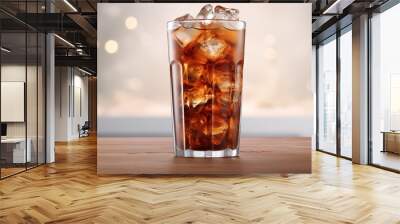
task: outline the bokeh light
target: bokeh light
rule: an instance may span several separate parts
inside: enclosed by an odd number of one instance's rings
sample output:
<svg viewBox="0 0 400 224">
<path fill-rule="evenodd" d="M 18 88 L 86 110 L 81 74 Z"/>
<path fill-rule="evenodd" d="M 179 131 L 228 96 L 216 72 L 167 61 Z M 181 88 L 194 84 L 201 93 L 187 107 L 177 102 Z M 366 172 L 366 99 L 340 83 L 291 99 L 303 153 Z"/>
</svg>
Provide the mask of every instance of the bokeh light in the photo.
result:
<svg viewBox="0 0 400 224">
<path fill-rule="evenodd" d="M 132 30 L 133 30 L 137 27 L 138 23 L 137 19 L 135 17 L 131 16 L 129 17 L 127 17 L 125 21 L 125 25 L 127 29 Z"/>
<path fill-rule="evenodd" d="M 119 48 L 118 42 L 114 40 L 109 40 L 105 43 L 105 47 L 104 47 L 106 52 L 110 54 L 113 54 L 117 52 Z"/>
</svg>

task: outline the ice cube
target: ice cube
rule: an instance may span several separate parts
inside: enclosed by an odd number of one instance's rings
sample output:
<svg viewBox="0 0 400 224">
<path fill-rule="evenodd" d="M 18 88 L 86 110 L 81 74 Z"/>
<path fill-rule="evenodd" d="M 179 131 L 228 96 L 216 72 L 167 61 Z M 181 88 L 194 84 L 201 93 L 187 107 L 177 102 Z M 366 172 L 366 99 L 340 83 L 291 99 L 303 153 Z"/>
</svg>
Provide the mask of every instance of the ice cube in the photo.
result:
<svg viewBox="0 0 400 224">
<path fill-rule="evenodd" d="M 202 130 L 205 125 L 206 127 L 207 123 L 207 117 L 205 115 L 201 114 L 197 114 L 193 116 L 192 116 L 189 121 L 190 123 L 191 129 Z"/>
<path fill-rule="evenodd" d="M 231 8 L 227 8 L 220 6 L 216 6 L 215 9 L 214 15 L 214 19 L 227 20 L 222 23 L 224 27 L 230 30 L 238 30 L 243 29 L 243 24 L 236 21 L 240 20 L 239 19 L 239 10 Z"/>
<path fill-rule="evenodd" d="M 202 8 L 196 17 L 196 19 L 213 19 L 214 16 L 213 7 L 211 4 L 208 4 L 202 7 Z"/>
<path fill-rule="evenodd" d="M 188 119 L 187 126 L 189 130 L 185 133 L 188 133 L 188 139 L 190 143 L 190 148 L 193 149 L 209 149 L 210 147 L 211 125 L 211 124 L 206 115 L 199 113 L 192 116 Z"/>
<path fill-rule="evenodd" d="M 205 139 L 206 139 L 208 138 L 206 137 L 211 135 L 211 128 L 210 124 L 206 119 L 205 121 L 200 123 L 198 122 L 196 123 L 194 127 L 198 130 L 199 130 L 199 134 L 200 133 L 204 136 L 200 136 Z M 205 117 L 204 115 L 200 115 L 200 116 L 204 116 Z M 207 138 L 204 138 L 205 137 Z"/>
<path fill-rule="evenodd" d="M 228 92 L 220 92 L 215 94 L 214 102 L 222 107 L 225 107 L 231 104 L 232 102 L 232 95 L 230 91 Z"/>
<path fill-rule="evenodd" d="M 211 130 L 212 140 L 212 144 L 217 145 L 221 144 L 228 130 L 228 121 L 225 119 L 217 115 L 216 115 L 212 117 L 212 125 Z"/>
<path fill-rule="evenodd" d="M 230 8 L 226 10 L 228 16 L 230 20 L 239 20 L 239 10 L 237 9 Z"/>
<path fill-rule="evenodd" d="M 184 48 L 197 39 L 201 32 L 200 30 L 189 28 L 189 29 L 182 26 L 183 27 L 179 27 L 176 31 L 175 29 L 174 33 L 173 33 L 176 40 L 181 47 Z"/>
<path fill-rule="evenodd" d="M 220 7 L 219 5 L 215 7 L 214 18 L 215 19 L 227 20 L 228 19 L 226 13 L 225 8 L 221 6 Z"/>
<path fill-rule="evenodd" d="M 216 71 L 224 73 L 231 73 L 235 71 L 235 65 L 233 61 L 227 59 L 223 59 L 216 62 L 214 66 L 214 71 Z"/>
<path fill-rule="evenodd" d="M 219 114 L 221 111 L 221 107 L 216 103 L 212 102 L 212 103 L 207 104 L 204 109 L 203 111 L 204 113 L 213 114 Z"/>
<path fill-rule="evenodd" d="M 199 106 L 199 105 L 203 105 L 207 103 L 212 97 L 212 95 L 211 91 L 208 87 L 207 85 L 198 85 L 190 89 L 184 91 L 184 105 L 190 108 L 195 108 Z"/>
<path fill-rule="evenodd" d="M 214 30 L 214 32 L 217 36 L 219 38 L 225 40 L 225 41 L 233 46 L 236 46 L 235 52 L 239 52 L 239 49 L 236 49 L 241 47 L 240 44 L 244 41 L 241 39 L 244 35 L 243 36 L 241 32 L 244 32 L 240 30 L 229 29 L 225 27 L 227 26 L 229 26 L 231 29 L 232 23 L 238 23 L 235 21 L 224 21 L 219 23 L 221 24 L 219 28 Z M 224 27 L 221 27 L 222 24 Z"/>
<path fill-rule="evenodd" d="M 229 49 L 229 45 L 223 40 L 218 38 L 214 35 L 212 35 L 208 33 L 201 38 L 199 38 L 199 45 L 200 43 L 199 49 L 200 53 L 209 60 L 211 61 L 215 61 L 222 58 L 228 53 Z"/>
<path fill-rule="evenodd" d="M 230 92 L 234 84 L 231 77 L 227 76 L 228 75 L 224 75 L 218 76 L 220 75 L 214 75 L 213 80 L 213 84 L 218 87 L 218 88 L 221 92 L 226 93 Z"/>
<path fill-rule="evenodd" d="M 210 132 L 211 134 L 211 128 L 208 121 L 206 116 L 203 114 L 196 114 L 192 116 L 191 116 L 187 119 L 185 119 L 185 123 L 186 129 L 185 134 L 186 138 L 186 142 L 190 143 L 186 146 L 192 149 L 200 149 L 203 144 L 205 147 L 204 140 L 208 138 L 204 138 L 204 135 L 208 136 Z"/>
<path fill-rule="evenodd" d="M 175 19 L 175 21 L 182 21 L 189 20 L 193 20 L 193 16 L 189 14 L 186 14 L 182 16 Z"/>
<path fill-rule="evenodd" d="M 194 61 L 191 61 L 183 64 L 184 80 L 185 84 L 193 86 L 193 85 L 200 84 L 202 81 L 203 83 L 207 82 L 207 69 L 206 65 L 201 64 Z"/>
<path fill-rule="evenodd" d="M 218 87 L 218 88 L 221 92 L 226 93 L 230 92 L 234 87 L 235 86 L 234 77 L 235 71 L 235 67 L 234 63 L 228 60 L 222 60 L 214 65 L 214 67 L 212 75 L 212 82 L 214 86 Z"/>
<path fill-rule="evenodd" d="M 231 20 L 238 20 L 239 18 L 238 19 L 239 10 L 231 8 L 226 8 L 218 5 L 218 6 L 215 7 L 214 12 L 214 19 Z"/>
<path fill-rule="evenodd" d="M 192 22 L 193 22 L 192 20 L 194 19 L 192 15 L 188 14 L 184 14 L 186 15 L 179 17 L 174 20 L 176 21 L 180 21 L 180 23 L 183 27 L 188 28 L 186 29 L 192 28 Z"/>
<path fill-rule="evenodd" d="M 212 135 L 216 135 L 223 134 L 227 131 L 228 127 L 228 125 L 226 121 L 224 119 L 220 118 L 213 118 L 212 127 Z"/>
</svg>

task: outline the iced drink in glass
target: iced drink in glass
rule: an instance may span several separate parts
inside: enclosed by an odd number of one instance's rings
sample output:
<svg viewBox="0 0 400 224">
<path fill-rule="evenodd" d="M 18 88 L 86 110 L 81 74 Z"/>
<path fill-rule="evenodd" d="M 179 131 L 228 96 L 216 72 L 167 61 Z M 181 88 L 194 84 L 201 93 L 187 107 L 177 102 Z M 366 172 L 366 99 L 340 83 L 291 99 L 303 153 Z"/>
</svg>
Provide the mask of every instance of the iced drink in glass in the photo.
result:
<svg viewBox="0 0 400 224">
<path fill-rule="evenodd" d="M 174 140 L 175 152 L 177 156 L 190 157 L 233 157 L 239 155 L 240 122 L 242 87 L 243 65 L 245 34 L 245 22 L 238 20 L 238 10 L 218 6 L 214 8 L 210 5 L 205 5 L 195 19 L 188 14 L 168 23 L 169 59 L 172 90 Z"/>
</svg>

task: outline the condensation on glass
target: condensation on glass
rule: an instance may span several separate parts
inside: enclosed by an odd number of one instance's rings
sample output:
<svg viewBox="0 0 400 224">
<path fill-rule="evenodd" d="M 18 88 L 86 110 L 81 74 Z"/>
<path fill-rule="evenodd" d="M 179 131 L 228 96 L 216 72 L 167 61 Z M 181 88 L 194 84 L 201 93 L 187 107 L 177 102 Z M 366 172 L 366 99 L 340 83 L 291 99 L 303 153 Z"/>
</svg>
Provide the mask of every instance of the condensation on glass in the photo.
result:
<svg viewBox="0 0 400 224">
<path fill-rule="evenodd" d="M 168 23 L 169 52 L 174 124 L 174 144 L 176 155 L 186 157 L 228 157 L 239 156 L 240 117 L 242 86 L 245 28 L 245 23 L 241 21 L 219 20 L 188 20 L 186 21 L 172 21 Z"/>
</svg>

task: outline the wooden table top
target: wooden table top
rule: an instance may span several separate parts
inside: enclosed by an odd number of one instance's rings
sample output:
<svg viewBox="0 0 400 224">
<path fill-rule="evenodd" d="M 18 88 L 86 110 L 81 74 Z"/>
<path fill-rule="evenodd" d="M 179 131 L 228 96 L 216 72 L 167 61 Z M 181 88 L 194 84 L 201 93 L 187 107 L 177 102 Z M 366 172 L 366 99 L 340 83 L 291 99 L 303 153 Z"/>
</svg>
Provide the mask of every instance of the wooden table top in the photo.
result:
<svg viewBox="0 0 400 224">
<path fill-rule="evenodd" d="M 148 174 L 153 175 L 222 175 L 245 174 L 282 173 L 311 173 L 311 139 L 307 137 L 291 137 L 281 138 L 277 137 L 259 138 L 242 138 L 240 146 L 240 156 L 232 158 L 189 158 L 175 157 L 173 150 L 172 138 L 164 138 L 160 137 L 154 138 L 128 138 L 102 137 L 97 139 L 97 171 L 99 175 L 120 174 L 144 175 Z"/>
</svg>

